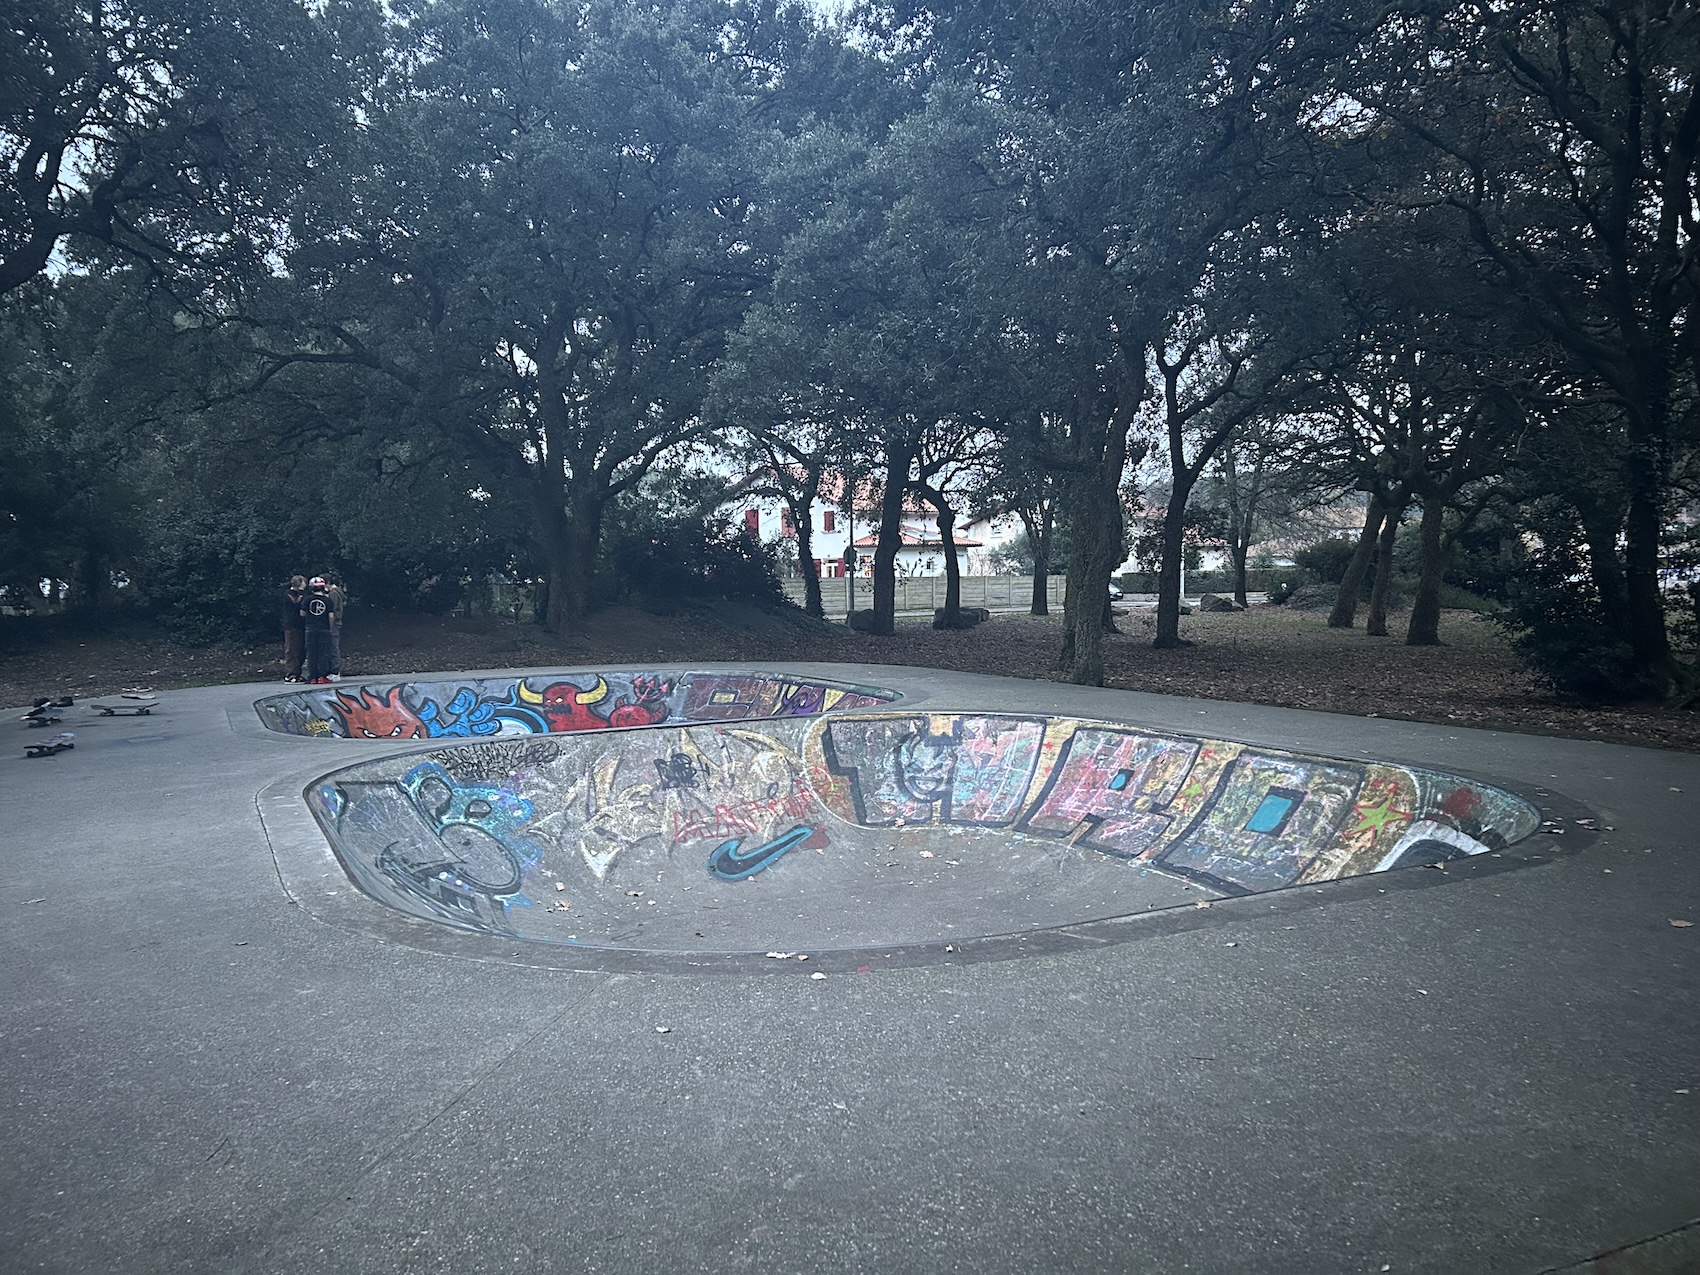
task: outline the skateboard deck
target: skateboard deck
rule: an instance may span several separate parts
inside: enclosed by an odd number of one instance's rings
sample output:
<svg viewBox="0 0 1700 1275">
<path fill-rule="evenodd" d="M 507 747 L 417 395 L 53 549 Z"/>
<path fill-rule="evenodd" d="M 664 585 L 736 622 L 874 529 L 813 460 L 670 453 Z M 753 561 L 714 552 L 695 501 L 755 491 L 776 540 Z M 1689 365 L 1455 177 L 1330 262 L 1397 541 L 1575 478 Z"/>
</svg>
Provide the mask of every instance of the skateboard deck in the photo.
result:
<svg viewBox="0 0 1700 1275">
<path fill-rule="evenodd" d="M 74 748 L 74 734 L 70 732 L 63 732 L 39 742 L 25 744 L 25 756 L 31 758 L 52 756 L 62 751 Z"/>
<path fill-rule="evenodd" d="M 112 701 L 94 701 L 89 704 L 102 716 L 122 715 L 147 715 L 151 713 L 153 706 L 152 702 L 142 701 L 135 697 L 125 697 Z"/>
</svg>

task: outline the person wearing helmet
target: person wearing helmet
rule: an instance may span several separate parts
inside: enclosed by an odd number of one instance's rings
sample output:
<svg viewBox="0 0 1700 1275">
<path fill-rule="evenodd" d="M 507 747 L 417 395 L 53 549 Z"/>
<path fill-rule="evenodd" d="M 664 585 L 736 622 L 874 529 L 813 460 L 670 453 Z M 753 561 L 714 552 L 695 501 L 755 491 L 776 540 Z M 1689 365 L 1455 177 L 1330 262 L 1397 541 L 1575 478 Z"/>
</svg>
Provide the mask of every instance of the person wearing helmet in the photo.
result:
<svg viewBox="0 0 1700 1275">
<path fill-rule="evenodd" d="M 301 608 L 305 629 L 306 667 L 306 680 L 311 684 L 330 684 L 331 632 L 335 614 L 333 602 L 327 590 L 327 582 L 323 576 L 315 576 L 309 581 L 308 591 Z"/>
</svg>

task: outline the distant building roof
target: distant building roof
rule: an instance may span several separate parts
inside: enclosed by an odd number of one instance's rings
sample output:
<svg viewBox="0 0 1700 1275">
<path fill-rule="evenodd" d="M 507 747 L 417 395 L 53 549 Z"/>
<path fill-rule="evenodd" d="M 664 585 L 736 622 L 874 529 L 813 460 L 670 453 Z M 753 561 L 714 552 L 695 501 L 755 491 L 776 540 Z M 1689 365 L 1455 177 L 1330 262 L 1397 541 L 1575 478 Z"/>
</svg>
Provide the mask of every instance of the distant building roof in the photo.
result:
<svg viewBox="0 0 1700 1275">
<path fill-rule="evenodd" d="M 900 545 L 905 548 L 930 548 L 942 550 L 944 541 L 935 535 L 930 538 L 905 529 L 901 534 Z M 976 539 L 968 538 L 953 538 L 953 546 L 960 549 L 983 547 L 984 542 Z M 878 535 L 866 535 L 853 542 L 857 548 L 875 548 L 878 543 Z"/>
</svg>

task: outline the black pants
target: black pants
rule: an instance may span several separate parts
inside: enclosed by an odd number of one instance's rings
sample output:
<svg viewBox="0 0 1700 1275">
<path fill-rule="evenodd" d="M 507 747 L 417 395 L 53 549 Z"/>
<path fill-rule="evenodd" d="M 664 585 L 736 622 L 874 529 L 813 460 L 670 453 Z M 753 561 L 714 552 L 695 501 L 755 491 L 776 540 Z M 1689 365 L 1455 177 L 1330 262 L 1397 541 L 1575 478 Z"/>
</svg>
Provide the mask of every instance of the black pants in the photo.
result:
<svg viewBox="0 0 1700 1275">
<path fill-rule="evenodd" d="M 327 676 L 331 670 L 331 635 L 328 628 L 320 628 L 308 627 L 305 632 L 306 660 L 305 678 L 310 682 Z"/>
</svg>

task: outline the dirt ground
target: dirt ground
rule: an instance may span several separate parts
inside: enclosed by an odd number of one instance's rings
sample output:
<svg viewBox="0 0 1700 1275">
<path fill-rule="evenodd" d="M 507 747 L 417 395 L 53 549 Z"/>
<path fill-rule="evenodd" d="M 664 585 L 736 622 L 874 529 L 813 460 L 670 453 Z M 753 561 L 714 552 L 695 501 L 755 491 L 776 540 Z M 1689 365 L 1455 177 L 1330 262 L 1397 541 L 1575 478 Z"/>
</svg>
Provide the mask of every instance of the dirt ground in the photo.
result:
<svg viewBox="0 0 1700 1275">
<path fill-rule="evenodd" d="M 1264 605 L 1245 613 L 1183 617 L 1183 635 L 1195 645 L 1171 652 L 1151 649 L 1154 613 L 1140 607 L 1117 611 L 1120 634 L 1107 636 L 1107 683 L 1113 687 L 1188 696 L 1700 751 L 1700 713 L 1654 707 L 1592 707 L 1559 701 L 1520 668 L 1494 625 L 1465 611 L 1444 614 L 1440 647 L 1412 648 L 1393 638 L 1370 639 L 1360 630 L 1329 630 L 1320 614 Z M 1060 618 L 1001 613 L 974 631 L 934 631 L 925 620 L 903 618 L 891 639 L 852 633 L 843 626 L 728 606 L 712 612 L 659 616 L 628 608 L 605 609 L 573 635 L 555 636 L 499 618 L 402 615 L 352 608 L 343 638 L 345 678 L 489 668 L 797 660 L 900 664 L 1040 679 L 1067 680 L 1055 667 L 1061 639 Z M 91 697 L 133 687 L 168 688 L 280 679 L 280 647 L 187 646 L 140 622 L 93 626 L 69 619 L 9 620 L 0 629 L 0 704 L 25 705 L 40 695 Z"/>
</svg>

